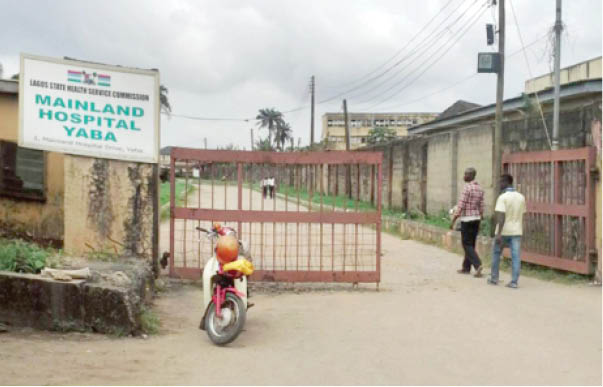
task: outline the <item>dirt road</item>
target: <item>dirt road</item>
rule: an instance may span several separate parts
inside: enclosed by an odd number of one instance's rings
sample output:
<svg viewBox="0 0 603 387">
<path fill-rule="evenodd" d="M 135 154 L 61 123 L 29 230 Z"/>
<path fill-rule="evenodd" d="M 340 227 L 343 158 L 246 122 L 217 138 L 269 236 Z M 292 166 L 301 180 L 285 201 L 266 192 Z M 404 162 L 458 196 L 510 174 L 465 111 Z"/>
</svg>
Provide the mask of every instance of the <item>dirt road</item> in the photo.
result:
<svg viewBox="0 0 603 387">
<path fill-rule="evenodd" d="M 519 290 L 487 286 L 485 280 L 455 274 L 462 258 L 437 248 L 383 234 L 382 289 L 376 293 L 374 285 L 362 285 L 354 291 L 349 284 L 339 289 L 296 293 L 255 292 L 252 301 L 257 305 L 249 311 L 246 329 L 232 345 L 222 348 L 212 346 L 204 332 L 198 329 L 202 293 L 200 288 L 188 285 L 175 288 L 157 298 L 155 308 L 163 323 L 160 334 L 147 338 L 111 338 L 90 334 L 63 334 L 24 330 L 0 334 L 0 384 L 131 384 L 138 385 L 179 384 L 320 384 L 470 384 L 601 385 L 602 360 L 601 333 L 601 287 L 569 286 L 522 277 Z M 509 273 L 502 273 L 503 280 L 508 280 Z"/>
</svg>

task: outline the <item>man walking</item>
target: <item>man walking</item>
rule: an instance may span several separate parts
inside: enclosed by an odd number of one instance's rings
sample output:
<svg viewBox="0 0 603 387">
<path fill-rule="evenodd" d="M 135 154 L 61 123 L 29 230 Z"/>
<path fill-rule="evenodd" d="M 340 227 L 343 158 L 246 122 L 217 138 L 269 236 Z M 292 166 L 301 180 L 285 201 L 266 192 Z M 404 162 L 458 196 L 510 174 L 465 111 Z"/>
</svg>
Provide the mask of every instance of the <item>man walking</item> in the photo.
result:
<svg viewBox="0 0 603 387">
<path fill-rule="evenodd" d="M 499 267 L 501 252 L 505 246 L 509 246 L 511 250 L 512 262 L 512 279 L 506 286 L 512 288 L 517 288 L 521 265 L 520 253 L 520 249 L 523 226 L 523 216 L 526 211 L 525 199 L 523 195 L 516 191 L 513 187 L 513 177 L 508 174 L 503 174 L 500 182 L 501 192 L 496 202 L 495 209 L 496 236 L 493 246 L 493 251 L 491 275 L 487 282 L 493 285 L 497 285 L 499 278 Z"/>
<path fill-rule="evenodd" d="M 458 203 L 457 208 L 451 223 L 450 229 L 454 229 L 454 225 L 457 219 L 460 218 L 461 224 L 462 245 L 465 253 L 461 269 L 456 272 L 463 274 L 470 274 L 472 264 L 475 269 L 475 277 L 481 277 L 481 273 L 483 269 L 481 261 L 475 249 L 475 246 L 481 220 L 483 215 L 484 203 L 484 191 L 475 180 L 476 172 L 475 168 L 466 168 L 464 176 L 465 185 Z"/>
</svg>

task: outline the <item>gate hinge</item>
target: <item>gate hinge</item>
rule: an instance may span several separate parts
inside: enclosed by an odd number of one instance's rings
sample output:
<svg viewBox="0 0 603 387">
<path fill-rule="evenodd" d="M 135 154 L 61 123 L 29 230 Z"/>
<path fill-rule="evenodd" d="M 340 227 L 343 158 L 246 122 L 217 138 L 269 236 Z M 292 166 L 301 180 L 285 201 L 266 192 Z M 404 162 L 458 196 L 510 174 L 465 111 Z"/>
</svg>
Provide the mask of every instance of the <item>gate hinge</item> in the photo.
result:
<svg viewBox="0 0 603 387">
<path fill-rule="evenodd" d="M 599 181 L 600 177 L 600 172 L 598 167 L 595 166 L 590 168 L 590 176 L 593 180 L 598 181 Z"/>
</svg>

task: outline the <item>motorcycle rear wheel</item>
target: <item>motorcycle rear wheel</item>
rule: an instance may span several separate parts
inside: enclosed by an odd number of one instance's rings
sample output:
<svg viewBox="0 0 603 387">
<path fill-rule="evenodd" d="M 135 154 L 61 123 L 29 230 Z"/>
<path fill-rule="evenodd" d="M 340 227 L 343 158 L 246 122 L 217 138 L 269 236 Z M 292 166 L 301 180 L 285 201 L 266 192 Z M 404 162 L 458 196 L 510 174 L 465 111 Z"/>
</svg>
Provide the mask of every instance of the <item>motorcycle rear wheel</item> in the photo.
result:
<svg viewBox="0 0 603 387">
<path fill-rule="evenodd" d="M 243 301 L 237 296 L 231 293 L 227 293 L 226 298 L 222 307 L 222 318 L 216 317 L 216 305 L 212 302 L 209 307 L 205 322 L 205 329 L 211 341 L 217 345 L 225 345 L 235 340 L 242 330 L 246 319 L 246 310 Z M 225 317 L 230 317 L 228 321 L 223 321 Z"/>
</svg>

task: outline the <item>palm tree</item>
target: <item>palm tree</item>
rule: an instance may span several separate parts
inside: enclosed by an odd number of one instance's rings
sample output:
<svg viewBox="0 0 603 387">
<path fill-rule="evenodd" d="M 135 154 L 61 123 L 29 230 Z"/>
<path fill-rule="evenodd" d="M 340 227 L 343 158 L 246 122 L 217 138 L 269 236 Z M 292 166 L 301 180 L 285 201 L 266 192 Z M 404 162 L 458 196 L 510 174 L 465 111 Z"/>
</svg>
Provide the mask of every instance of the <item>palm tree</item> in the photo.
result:
<svg viewBox="0 0 603 387">
<path fill-rule="evenodd" d="M 161 112 L 162 112 L 168 115 L 171 113 L 171 106 L 169 102 L 167 94 L 168 94 L 168 89 L 164 85 L 160 85 L 159 95 L 160 97 L 160 106 Z"/>
<path fill-rule="evenodd" d="M 267 138 L 261 139 L 261 138 L 256 142 L 255 146 L 255 150 L 260 151 L 274 151 L 274 149 L 269 141 L 269 139 Z"/>
<path fill-rule="evenodd" d="M 259 114 L 256 116 L 257 124 L 260 128 L 267 128 L 269 133 L 268 140 L 269 144 L 272 144 L 272 133 L 276 130 L 277 126 L 283 119 L 282 113 L 272 108 L 259 109 Z"/>
<path fill-rule="evenodd" d="M 277 148 L 281 151 L 283 151 L 285 147 L 285 143 L 291 138 L 292 130 L 290 124 L 282 120 L 277 122 L 275 138 L 275 143 L 277 144 Z"/>
</svg>

